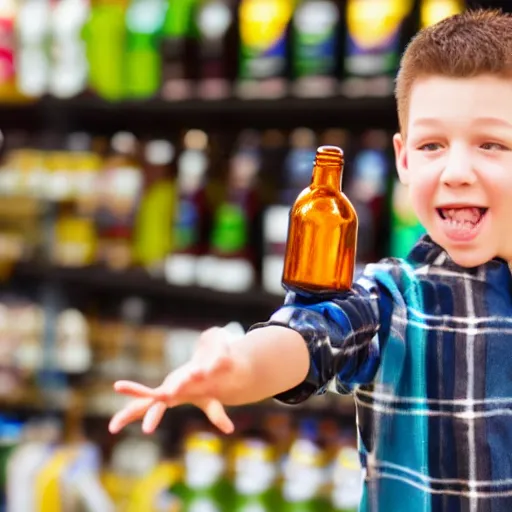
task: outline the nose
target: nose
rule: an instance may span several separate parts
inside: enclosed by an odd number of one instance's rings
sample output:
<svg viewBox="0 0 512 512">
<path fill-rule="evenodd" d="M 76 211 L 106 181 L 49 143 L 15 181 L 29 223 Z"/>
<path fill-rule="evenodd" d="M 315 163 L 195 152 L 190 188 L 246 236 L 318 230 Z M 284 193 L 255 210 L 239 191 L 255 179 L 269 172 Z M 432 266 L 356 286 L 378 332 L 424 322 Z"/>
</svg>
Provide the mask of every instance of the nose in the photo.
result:
<svg viewBox="0 0 512 512">
<path fill-rule="evenodd" d="M 467 150 L 459 146 L 452 146 L 447 155 L 446 164 L 441 175 L 441 182 L 445 185 L 451 187 L 457 187 L 474 184 L 476 180 L 476 175 L 473 168 L 473 164 L 471 156 Z"/>
</svg>

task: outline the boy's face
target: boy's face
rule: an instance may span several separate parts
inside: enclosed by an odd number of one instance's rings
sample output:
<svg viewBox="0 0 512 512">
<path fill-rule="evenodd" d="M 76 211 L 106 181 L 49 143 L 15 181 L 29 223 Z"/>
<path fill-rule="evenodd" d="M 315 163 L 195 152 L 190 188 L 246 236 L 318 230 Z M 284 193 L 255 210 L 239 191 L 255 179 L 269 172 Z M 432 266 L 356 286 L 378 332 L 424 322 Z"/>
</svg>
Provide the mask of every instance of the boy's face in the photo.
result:
<svg viewBox="0 0 512 512">
<path fill-rule="evenodd" d="M 495 76 L 483 75 L 461 79 L 433 76 L 418 79 L 414 84 L 410 96 L 406 141 L 398 133 L 393 137 L 397 167 L 401 181 L 407 185 L 416 214 L 434 241 L 443 247 L 457 264 L 467 267 L 477 266 L 498 256 L 512 262 L 512 106 L 512 80 Z"/>
</svg>

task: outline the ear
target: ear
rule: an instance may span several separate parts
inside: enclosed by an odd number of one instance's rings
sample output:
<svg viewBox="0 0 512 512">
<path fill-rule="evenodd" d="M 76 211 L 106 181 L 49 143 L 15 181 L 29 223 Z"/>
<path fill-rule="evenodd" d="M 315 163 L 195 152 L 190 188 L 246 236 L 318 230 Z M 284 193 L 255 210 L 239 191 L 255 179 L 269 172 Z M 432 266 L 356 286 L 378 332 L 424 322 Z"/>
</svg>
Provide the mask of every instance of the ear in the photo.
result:
<svg viewBox="0 0 512 512">
<path fill-rule="evenodd" d="M 409 180 L 408 166 L 407 163 L 406 147 L 404 139 L 400 133 L 396 133 L 393 137 L 393 144 L 395 155 L 395 161 L 398 174 L 400 180 L 402 184 L 407 185 Z"/>
</svg>

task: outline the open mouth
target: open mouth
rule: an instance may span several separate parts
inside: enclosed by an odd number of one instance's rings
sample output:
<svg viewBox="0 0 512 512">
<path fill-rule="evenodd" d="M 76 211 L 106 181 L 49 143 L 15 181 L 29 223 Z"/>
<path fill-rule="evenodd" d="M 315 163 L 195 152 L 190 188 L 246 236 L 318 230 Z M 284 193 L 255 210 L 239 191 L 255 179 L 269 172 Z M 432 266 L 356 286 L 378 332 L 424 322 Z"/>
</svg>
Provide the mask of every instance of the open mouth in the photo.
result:
<svg viewBox="0 0 512 512">
<path fill-rule="evenodd" d="M 436 208 L 443 232 L 448 239 L 455 243 L 464 243 L 469 242 L 476 238 L 483 229 L 484 221 L 488 215 L 489 208 L 483 207 L 456 205 L 458 206 L 449 206 Z"/>
<path fill-rule="evenodd" d="M 438 214 L 445 223 L 448 223 L 454 227 L 464 229 L 464 228 L 469 229 L 476 227 L 483 219 L 487 213 L 488 208 L 484 207 L 464 206 L 459 207 L 447 207 L 437 208 L 436 210 Z"/>
</svg>

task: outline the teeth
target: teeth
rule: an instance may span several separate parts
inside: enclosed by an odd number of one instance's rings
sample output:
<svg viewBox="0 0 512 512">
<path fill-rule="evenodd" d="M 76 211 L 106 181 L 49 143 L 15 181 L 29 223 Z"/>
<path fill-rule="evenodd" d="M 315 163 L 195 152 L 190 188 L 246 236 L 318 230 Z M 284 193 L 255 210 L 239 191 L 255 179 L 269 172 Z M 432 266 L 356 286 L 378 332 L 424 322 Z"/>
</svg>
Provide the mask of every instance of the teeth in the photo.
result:
<svg viewBox="0 0 512 512">
<path fill-rule="evenodd" d="M 453 219 L 447 219 L 450 226 L 458 228 L 467 227 L 473 227 L 479 222 L 465 221 L 461 221 Z"/>
<path fill-rule="evenodd" d="M 440 209 L 440 213 L 442 218 L 457 226 L 476 225 L 480 221 L 482 217 L 486 210 L 482 208 L 470 207 L 464 207 L 462 208 L 448 208 Z"/>
</svg>

